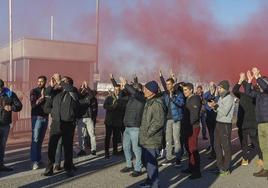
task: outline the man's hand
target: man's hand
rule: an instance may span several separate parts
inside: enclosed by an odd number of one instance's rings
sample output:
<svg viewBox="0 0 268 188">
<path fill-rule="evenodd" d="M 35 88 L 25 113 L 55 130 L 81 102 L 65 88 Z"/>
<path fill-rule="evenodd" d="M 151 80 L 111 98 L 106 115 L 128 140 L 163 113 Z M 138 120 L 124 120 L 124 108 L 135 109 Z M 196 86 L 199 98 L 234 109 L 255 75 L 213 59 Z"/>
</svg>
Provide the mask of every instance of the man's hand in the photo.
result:
<svg viewBox="0 0 268 188">
<path fill-rule="evenodd" d="M 254 77 L 256 78 L 254 79 L 257 79 L 261 77 L 260 72 L 260 70 L 258 68 L 254 67 L 253 69 L 252 67 L 252 72 Z"/>
<path fill-rule="evenodd" d="M 214 101 L 209 101 L 211 102 L 207 102 L 207 103 L 210 108 L 214 109 L 217 103 Z"/>
<path fill-rule="evenodd" d="M 163 75 L 161 70 L 159 70 L 159 76 L 162 77 Z"/>
<path fill-rule="evenodd" d="M 45 98 L 45 90 L 44 87 L 41 91 L 41 98 Z"/>
<path fill-rule="evenodd" d="M 56 83 L 56 84 L 60 84 L 61 80 L 61 75 L 57 73 L 56 73 L 51 77 L 53 77 Z"/>
<path fill-rule="evenodd" d="M 5 110 L 9 112 L 13 110 L 12 109 L 10 105 L 5 105 L 4 107 L 4 111 Z"/>
<path fill-rule="evenodd" d="M 121 83 L 123 88 L 125 88 L 123 87 L 127 84 L 127 80 L 123 77 L 119 77 L 120 83 Z"/>
<path fill-rule="evenodd" d="M 113 74 L 108 75 L 110 76 L 110 79 L 114 79 Z"/>
<path fill-rule="evenodd" d="M 246 80 L 246 76 L 245 73 L 241 72 L 240 75 L 239 82 L 237 83 L 241 85 L 244 80 Z"/>
<path fill-rule="evenodd" d="M 248 69 L 247 74 L 248 83 L 252 83 L 253 77 L 251 74 L 251 73 Z"/>
<path fill-rule="evenodd" d="M 52 77 L 51 76 L 50 85 L 52 87 L 54 87 L 56 84 L 56 82 L 54 78 Z"/>
</svg>

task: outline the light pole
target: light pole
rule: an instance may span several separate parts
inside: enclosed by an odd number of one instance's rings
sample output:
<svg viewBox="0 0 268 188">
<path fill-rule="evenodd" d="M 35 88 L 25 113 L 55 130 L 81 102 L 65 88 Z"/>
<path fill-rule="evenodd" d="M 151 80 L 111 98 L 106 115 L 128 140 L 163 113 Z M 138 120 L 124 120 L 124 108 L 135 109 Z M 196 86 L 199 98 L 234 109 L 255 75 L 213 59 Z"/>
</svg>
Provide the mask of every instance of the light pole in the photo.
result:
<svg viewBox="0 0 268 188">
<path fill-rule="evenodd" d="M 12 22 L 12 0 L 9 0 L 9 81 L 12 82 L 13 80 L 13 64 L 12 66 L 13 62 L 13 37 Z"/>
<path fill-rule="evenodd" d="M 94 71 L 94 85 L 95 89 L 97 89 L 97 85 L 98 81 L 100 81 L 99 69 L 98 65 L 99 67 L 99 19 L 100 15 L 99 10 L 99 0 L 96 0 L 96 61 Z"/>
<path fill-rule="evenodd" d="M 54 18 L 55 17 L 51 16 L 50 25 L 50 39 L 53 40 L 54 40 Z"/>
</svg>

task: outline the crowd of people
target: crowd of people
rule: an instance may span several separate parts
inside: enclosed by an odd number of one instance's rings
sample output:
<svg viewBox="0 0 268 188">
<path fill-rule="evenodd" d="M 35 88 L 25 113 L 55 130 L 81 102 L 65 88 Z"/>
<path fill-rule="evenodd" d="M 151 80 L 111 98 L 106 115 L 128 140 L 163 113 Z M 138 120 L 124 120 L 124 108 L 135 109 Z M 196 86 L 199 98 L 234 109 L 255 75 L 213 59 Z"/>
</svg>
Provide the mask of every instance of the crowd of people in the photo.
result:
<svg viewBox="0 0 268 188">
<path fill-rule="evenodd" d="M 180 170 L 183 174 L 190 174 L 189 179 L 196 179 L 202 177 L 200 166 L 201 162 L 199 152 L 199 134 L 202 133 L 201 138 L 210 141 L 208 146 L 209 158 L 217 161 L 217 169 L 215 173 L 225 177 L 231 173 L 231 159 L 232 155 L 231 142 L 232 127 L 236 100 L 240 100 L 237 116 L 237 124 L 242 153 L 241 165 L 247 166 L 250 161 L 248 150 L 249 142 L 253 145 L 258 157 L 257 164 L 261 170 L 252 175 L 259 177 L 268 177 L 268 78 L 261 75 L 260 70 L 255 67 L 251 70 L 240 74 L 240 78 L 231 91 L 230 81 L 224 80 L 217 84 L 210 82 L 208 91 L 204 92 L 201 85 L 194 88 L 194 83 L 178 82 L 173 73 L 166 81 L 161 71 L 159 72 L 161 88 L 155 80 L 150 81 L 143 85 L 139 81 L 136 75 L 131 83 L 121 76 L 118 83 L 111 73 L 110 77 L 114 90 L 110 91 L 104 102 L 103 107 L 106 111 L 104 124 L 106 129 L 105 142 L 105 158 L 109 159 L 111 154 L 109 150 L 111 138 L 113 143 L 113 156 L 121 153 L 118 146 L 121 142 L 126 163 L 124 168 L 119 171 L 123 173 L 129 173 L 133 177 L 141 176 L 143 166 L 147 172 L 147 179 L 139 187 L 160 187 L 158 172 L 158 158 L 165 158 L 161 164 L 164 166 L 173 165 L 180 168 L 183 155 L 187 154 L 188 162 L 188 168 Z M 30 91 L 32 129 L 31 158 L 33 170 L 40 168 L 41 163 L 41 149 L 48 125 L 48 119 L 51 115 L 48 150 L 48 162 L 44 174 L 46 176 L 51 176 L 56 171 L 61 170 L 62 152 L 64 153 L 64 169 L 68 176 L 73 176 L 76 168 L 73 162 L 73 138 L 77 127 L 78 138 L 80 151 L 77 155 L 82 156 L 87 154 L 86 147 L 89 143 L 92 155 L 96 155 L 97 148 L 95 130 L 98 107 L 97 93 L 88 86 L 87 82 L 83 82 L 79 88 L 75 88 L 71 77 L 54 74 L 51 79 L 48 87 L 46 87 L 47 80 L 45 76 L 38 77 L 38 86 Z M 1 104 L 0 111 L 0 171 L 11 171 L 12 169 L 4 165 L 4 156 L 6 143 L 11 122 L 12 112 L 17 112 L 22 109 L 22 105 L 15 93 L 4 86 L 4 82 L 0 80 L 0 99 Z M 242 85 L 245 91 L 239 91 Z"/>
</svg>

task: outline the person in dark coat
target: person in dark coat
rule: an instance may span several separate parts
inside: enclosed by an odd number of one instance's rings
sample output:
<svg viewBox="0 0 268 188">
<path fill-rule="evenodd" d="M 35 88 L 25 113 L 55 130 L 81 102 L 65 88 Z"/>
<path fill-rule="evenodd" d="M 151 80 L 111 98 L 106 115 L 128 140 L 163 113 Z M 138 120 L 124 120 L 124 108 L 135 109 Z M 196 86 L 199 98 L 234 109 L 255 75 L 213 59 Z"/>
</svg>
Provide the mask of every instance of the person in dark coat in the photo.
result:
<svg viewBox="0 0 268 188">
<path fill-rule="evenodd" d="M 189 157 L 189 163 L 188 168 L 182 171 L 184 173 L 189 173 L 191 174 L 190 179 L 196 179 L 201 177 L 200 164 L 200 157 L 198 149 L 198 137 L 200 130 L 200 115 L 202 104 L 202 102 L 200 96 L 194 94 L 194 88 L 193 84 L 189 83 L 186 83 L 183 88 L 183 91 L 186 98 L 186 104 L 184 110 L 183 123 L 183 127 L 185 135 L 185 139 L 186 147 Z"/>
<path fill-rule="evenodd" d="M 259 177 L 268 177 L 268 124 L 268 78 L 260 75 L 260 70 L 256 68 L 252 68 L 253 77 L 250 71 L 247 72 L 247 77 L 246 94 L 256 99 L 256 106 L 255 110 L 256 114 L 256 120 L 258 124 L 258 132 L 260 147 L 263 153 L 263 166 L 259 172 L 253 174 L 254 176 Z M 252 87 L 252 80 L 255 79 L 257 83 L 254 90 Z"/>
<path fill-rule="evenodd" d="M 241 73 L 240 78 L 238 82 L 233 88 L 233 93 L 239 100 L 239 105 L 237 119 L 237 124 L 239 136 L 242 148 L 242 156 L 243 158 L 241 164 L 245 166 L 246 164 L 247 166 L 249 162 L 248 149 L 248 137 L 249 137 L 256 151 L 259 158 L 258 162 L 256 163 L 261 164 L 262 164 L 263 156 L 262 157 L 262 152 L 259 145 L 258 134 L 258 129 L 256 120 L 255 109 L 256 102 L 255 99 L 247 95 L 239 90 L 242 85 L 245 90 L 246 84 L 246 78 L 245 73 Z"/>
<path fill-rule="evenodd" d="M 52 121 L 50 128 L 50 132 L 48 148 L 48 163 L 43 176 L 53 176 L 53 166 L 55 162 L 55 158 L 58 142 L 61 136 L 64 149 L 64 157 L 65 159 L 64 164 L 64 168 L 68 177 L 74 176 L 73 155 L 73 140 L 75 129 L 76 124 L 75 123 L 77 116 L 76 114 L 79 102 L 78 98 L 77 89 L 73 85 L 73 80 L 69 77 L 65 76 L 62 80 L 58 82 L 51 80 L 51 86 L 48 87 L 46 91 L 46 95 L 44 111 L 47 113 L 51 113 Z"/>
<path fill-rule="evenodd" d="M 12 112 L 17 112 L 21 111 L 22 107 L 22 104 L 15 93 L 8 88 L 4 86 L 4 81 L 0 79 L 0 172 L 3 171 L 12 171 L 13 169 L 4 165 L 4 159 L 6 144 L 9 133 L 10 127 L 11 122 L 12 124 Z"/>
<path fill-rule="evenodd" d="M 136 177 L 142 175 L 142 162 L 141 157 L 142 153 L 141 148 L 138 143 L 138 138 L 141 122 L 143 111 L 144 105 L 146 101 L 144 95 L 142 91 L 141 84 L 138 83 L 138 78 L 134 76 L 134 83 L 132 84 L 127 84 L 127 81 L 123 78 L 121 78 L 121 82 L 124 88 L 127 92 L 129 96 L 128 99 L 125 112 L 124 121 L 125 130 L 123 136 L 123 145 L 124 153 L 126 161 L 126 167 L 125 167 L 119 171 L 123 173 L 129 173 L 127 172 L 133 171 L 131 174 L 132 177 Z M 133 170 L 132 163 L 132 153 L 134 153 L 135 157 L 135 163 L 134 168 Z"/>
<path fill-rule="evenodd" d="M 123 126 L 123 120 L 125 111 L 126 101 L 119 95 L 120 93 L 120 85 L 116 85 L 116 87 L 114 87 L 114 92 L 111 92 L 104 102 L 104 109 L 106 109 L 105 124 L 106 129 L 105 144 L 105 158 L 109 158 L 109 149 L 111 136 L 113 135 L 113 153 L 114 155 L 118 154 L 118 143 L 120 139 L 120 132 Z"/>
</svg>

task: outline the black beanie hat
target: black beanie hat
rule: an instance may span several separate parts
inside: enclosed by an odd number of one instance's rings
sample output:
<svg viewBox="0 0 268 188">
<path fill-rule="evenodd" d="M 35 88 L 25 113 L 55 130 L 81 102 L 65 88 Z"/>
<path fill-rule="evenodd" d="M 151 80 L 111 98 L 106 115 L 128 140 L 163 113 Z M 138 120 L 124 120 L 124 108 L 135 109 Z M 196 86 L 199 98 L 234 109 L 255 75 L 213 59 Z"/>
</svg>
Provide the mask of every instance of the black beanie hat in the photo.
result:
<svg viewBox="0 0 268 188">
<path fill-rule="evenodd" d="M 220 87 L 228 91 L 230 87 L 229 82 L 226 80 L 221 81 L 218 85 Z"/>
<path fill-rule="evenodd" d="M 156 81 L 151 81 L 145 84 L 145 88 L 146 88 L 153 93 L 156 94 L 158 93 L 158 89 L 159 89 L 158 85 Z"/>
</svg>

